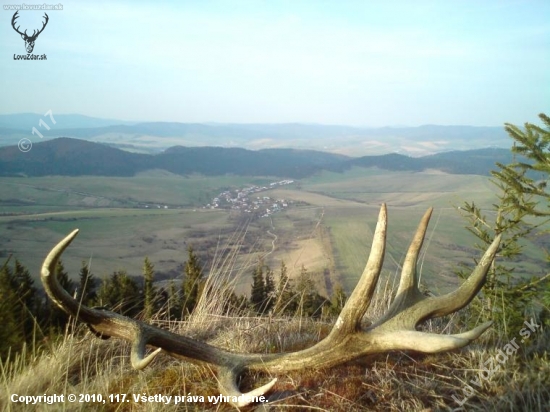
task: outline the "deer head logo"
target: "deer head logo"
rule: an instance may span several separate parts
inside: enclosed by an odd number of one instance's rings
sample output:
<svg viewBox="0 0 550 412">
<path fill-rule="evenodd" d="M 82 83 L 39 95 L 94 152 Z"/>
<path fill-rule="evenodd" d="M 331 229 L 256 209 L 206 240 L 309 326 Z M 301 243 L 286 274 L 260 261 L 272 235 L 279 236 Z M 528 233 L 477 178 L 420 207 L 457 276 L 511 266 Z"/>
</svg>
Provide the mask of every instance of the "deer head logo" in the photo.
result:
<svg viewBox="0 0 550 412">
<path fill-rule="evenodd" d="M 30 36 L 27 35 L 27 29 L 24 33 L 18 30 L 20 26 L 15 27 L 16 20 L 19 16 L 18 15 L 18 11 L 16 11 L 12 18 L 12 26 L 17 33 L 19 33 L 25 42 L 25 46 L 28 53 L 32 53 L 34 48 L 35 42 L 40 33 L 44 30 L 49 20 L 48 16 L 45 12 L 45 21 L 42 28 L 38 32 L 34 30 L 32 35 Z"/>
</svg>

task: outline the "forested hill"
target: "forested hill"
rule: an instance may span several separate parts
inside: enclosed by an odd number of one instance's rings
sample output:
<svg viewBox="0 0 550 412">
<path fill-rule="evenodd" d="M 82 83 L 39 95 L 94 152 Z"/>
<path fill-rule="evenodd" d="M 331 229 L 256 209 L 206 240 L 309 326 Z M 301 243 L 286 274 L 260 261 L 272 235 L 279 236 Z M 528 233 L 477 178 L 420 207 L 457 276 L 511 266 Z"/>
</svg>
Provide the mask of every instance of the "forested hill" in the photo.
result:
<svg viewBox="0 0 550 412">
<path fill-rule="evenodd" d="M 512 156 L 510 151 L 506 149 L 494 148 L 487 148 L 467 151 L 456 151 L 446 152 L 428 156 L 416 158 L 405 156 L 398 154 L 390 154 L 379 156 L 367 156 L 348 160 L 352 165 L 363 167 L 378 167 L 383 169 L 399 171 L 422 171 L 428 169 L 433 169 L 438 170 L 452 174 L 466 174 L 487 175 L 492 170 L 496 169 L 495 163 L 498 162 L 505 164 L 512 162 Z"/>
<path fill-rule="evenodd" d="M 229 174 L 249 176 L 268 176 L 298 178 L 309 176 L 323 170 L 339 172 L 354 166 L 363 167 L 377 167 L 389 170 L 421 171 L 428 169 L 437 169 L 448 173 L 473 174 L 487 175 L 495 166 L 495 162 L 508 163 L 512 160 L 508 149 L 483 149 L 467 151 L 457 151 L 416 158 L 395 154 L 355 158 L 312 150 L 284 149 L 264 149 L 256 151 L 239 148 L 201 147 L 172 147 L 157 155 L 131 153 L 102 144 L 69 138 L 59 138 L 34 144 L 29 152 L 21 152 L 17 146 L 0 147 L 0 176 L 33 176 L 56 175 L 76 176 L 84 175 L 119 176 L 132 176 L 139 172 L 151 169 L 161 169 L 181 175 L 197 173 L 211 176 Z"/>
</svg>

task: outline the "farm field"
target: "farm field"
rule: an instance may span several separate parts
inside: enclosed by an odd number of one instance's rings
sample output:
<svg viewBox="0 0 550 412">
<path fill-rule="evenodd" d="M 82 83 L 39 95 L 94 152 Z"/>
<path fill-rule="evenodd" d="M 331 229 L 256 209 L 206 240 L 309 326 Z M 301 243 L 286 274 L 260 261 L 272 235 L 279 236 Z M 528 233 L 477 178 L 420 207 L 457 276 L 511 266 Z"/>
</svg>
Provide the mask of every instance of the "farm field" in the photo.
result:
<svg viewBox="0 0 550 412">
<path fill-rule="evenodd" d="M 354 168 L 344 173 L 323 173 L 286 187 L 262 192 L 265 196 L 294 202 L 292 207 L 268 217 L 260 217 L 238 211 L 202 209 L 219 191 L 270 182 L 270 178 L 178 176 L 155 171 L 129 178 L 77 177 L 3 178 L 0 200 L 0 250 L 3 259 L 11 254 L 27 266 L 36 277 L 42 260 L 50 248 L 64 235 L 78 227 L 82 232 L 65 255 L 65 267 L 76 277 L 82 261 L 91 261 L 92 272 L 100 278 L 124 267 L 132 275 L 140 275 L 144 257 L 148 256 L 162 279 L 179 276 L 189 244 L 197 251 L 207 271 L 214 270 L 233 252 L 236 258 L 222 270 L 231 271 L 237 293 L 249 293 L 250 268 L 261 258 L 277 273 L 281 261 L 285 262 L 292 278 L 304 266 L 315 275 L 320 292 L 330 294 L 335 284 L 341 284 L 348 291 L 354 287 L 367 260 L 380 203 L 388 203 L 389 225 L 385 274 L 392 275 L 397 273 L 418 222 L 428 207 L 435 207 L 420 268 L 423 279 L 433 291 L 445 291 L 458 281 L 454 271 L 459 263 L 470 264 L 479 253 L 473 247 L 474 237 L 466 231 L 457 206 L 468 200 L 487 207 L 494 199 L 488 178 L 468 175 L 448 175 L 434 172 L 414 173 L 380 171 L 376 169 Z M 520 272 L 535 274 L 537 255 L 520 266 Z"/>
<path fill-rule="evenodd" d="M 448 174 L 437 171 L 413 172 L 395 172 L 382 170 L 374 168 L 368 169 L 355 167 L 343 173 L 323 172 L 316 176 L 301 181 L 301 188 L 307 192 L 320 193 L 334 198 L 352 200 L 362 203 L 373 205 L 385 203 L 390 207 L 417 207 L 423 209 L 428 206 L 439 208 L 453 208 L 462 204 L 464 200 L 473 200 L 482 205 L 491 205 L 493 188 L 487 176 Z"/>
<path fill-rule="evenodd" d="M 173 207 L 196 207 L 209 202 L 215 194 L 225 187 L 236 187 L 249 184 L 264 184 L 272 181 L 265 178 L 256 178 L 233 176 L 225 176 L 207 177 L 198 175 L 186 176 L 175 175 L 168 172 L 152 170 L 129 178 L 123 177 L 84 176 L 77 177 L 56 176 L 21 178 L 1 178 L 2 188 L 0 195 L 0 211 L 4 212 L 33 211 L 32 206 L 38 210 L 72 209 L 83 207 L 134 207 L 142 204 L 167 205 Z"/>
<path fill-rule="evenodd" d="M 149 256 L 159 271 L 169 271 L 174 269 L 185 260 L 188 241 L 196 232 L 221 232 L 232 229 L 226 213 L 217 211 L 166 210 L 114 209 L 88 209 L 84 210 L 37 214 L 30 216 L 5 217 L 0 218 L 0 231 L 2 235 L 2 244 L 1 249 L 5 255 L 12 254 L 31 269 L 32 273 L 38 275 L 39 265 L 51 247 L 64 236 L 76 228 L 80 229 L 80 234 L 66 254 L 64 265 L 76 277 L 82 261 L 90 262 L 93 273 L 100 277 L 110 274 L 115 270 L 126 269 L 129 274 L 140 275 L 144 257 Z"/>
</svg>

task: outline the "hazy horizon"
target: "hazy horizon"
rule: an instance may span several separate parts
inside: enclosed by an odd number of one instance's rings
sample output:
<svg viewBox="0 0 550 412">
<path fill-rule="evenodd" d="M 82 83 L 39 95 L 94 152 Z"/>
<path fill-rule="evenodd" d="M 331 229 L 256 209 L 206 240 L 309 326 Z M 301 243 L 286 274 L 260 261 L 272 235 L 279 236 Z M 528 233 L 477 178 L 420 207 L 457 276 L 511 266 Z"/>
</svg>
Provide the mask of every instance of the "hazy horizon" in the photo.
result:
<svg viewBox="0 0 550 412">
<path fill-rule="evenodd" d="M 58 113 L 57 116 L 80 116 L 94 119 L 135 124 L 142 123 L 173 123 L 192 124 L 190 123 L 209 125 L 293 125 L 339 127 L 359 128 L 363 129 L 394 128 L 414 128 L 429 127 L 433 126 L 438 127 L 484 127 L 495 128 L 493 127 L 503 128 L 503 125 L 494 125 L 478 126 L 467 124 L 423 124 L 413 125 L 401 124 L 374 126 L 362 125 L 340 124 L 321 123 L 309 122 L 248 122 L 218 122 L 214 121 L 194 122 L 175 121 L 143 120 L 138 121 L 111 117 L 98 117 L 80 113 Z M 30 115 L 39 117 L 43 117 L 43 113 L 31 112 L 18 112 L 16 113 L 0 113 L 0 116 L 7 116 Z"/>
<path fill-rule="evenodd" d="M 27 113 L 80 114 L 91 117 L 136 122 L 267 124 L 297 123 L 315 125 L 365 127 L 416 127 L 429 125 L 502 127 L 504 123 L 539 123 L 538 112 L 548 112 L 550 93 L 550 3 L 543 1 L 436 2 L 432 1 L 379 3 L 358 1 L 293 2 L 280 0 L 271 2 L 213 0 L 208 2 L 136 2 L 122 1 L 87 3 L 63 2 L 63 10 L 47 10 L 49 22 L 36 41 L 33 55 L 47 54 L 47 60 L 29 61 L 14 58 L 26 54 L 24 42 L 10 25 L 15 10 L 3 2 L 0 46 L 2 50 L 0 86 L 6 96 L 0 103 L 0 114 Z M 31 32 L 43 24 L 44 11 L 21 10 L 17 24 Z"/>
</svg>

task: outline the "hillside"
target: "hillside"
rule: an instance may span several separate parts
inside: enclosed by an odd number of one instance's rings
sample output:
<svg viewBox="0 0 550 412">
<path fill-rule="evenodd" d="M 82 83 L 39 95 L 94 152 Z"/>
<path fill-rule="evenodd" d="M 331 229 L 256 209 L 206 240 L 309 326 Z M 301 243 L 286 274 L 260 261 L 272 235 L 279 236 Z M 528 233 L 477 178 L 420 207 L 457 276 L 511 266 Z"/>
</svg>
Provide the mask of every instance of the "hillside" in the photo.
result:
<svg viewBox="0 0 550 412">
<path fill-rule="evenodd" d="M 267 149 L 254 151 L 238 148 L 231 148 L 209 147 L 191 148 L 178 146 L 168 149 L 163 153 L 152 157 L 158 167 L 179 175 L 198 173 L 211 176 L 216 175 L 233 174 L 247 176 L 271 176 L 300 178 L 311 175 L 320 170 L 340 171 L 347 167 L 348 157 L 309 150 L 279 149 Z"/>
<path fill-rule="evenodd" d="M 24 153 L 19 150 L 17 146 L 4 147 L 0 149 L 0 175 L 17 175 L 36 176 L 55 175 L 72 176 L 89 175 L 112 176 L 133 176 L 138 170 L 145 170 L 149 168 L 150 156 L 126 152 L 103 145 L 75 139 L 65 138 L 60 138 L 35 144 L 30 152 Z"/>
<path fill-rule="evenodd" d="M 428 169 L 434 169 L 453 174 L 468 174 L 487 175 L 495 166 L 496 161 L 506 163 L 511 160 L 510 152 L 505 149 L 485 149 L 465 151 L 457 151 L 416 158 L 394 153 L 385 155 L 355 158 L 312 150 L 284 149 L 264 149 L 255 151 L 239 148 L 205 147 L 192 147 L 174 146 L 157 155 L 133 153 L 102 144 L 71 138 L 59 138 L 36 143 L 29 152 L 22 152 L 15 146 L 0 148 L 0 176 L 38 176 L 53 175 L 76 176 L 87 175 L 110 176 L 132 176 L 139 172 L 152 169 L 161 169 L 180 175 L 197 173 L 209 176 L 231 174 L 245 176 L 269 176 L 299 178 L 310 176 L 323 170 L 338 172 L 346 170 L 353 166 L 369 168 L 374 167 L 395 171 L 420 171 Z"/>
<path fill-rule="evenodd" d="M 400 171 L 421 171 L 429 169 L 433 169 L 452 174 L 464 174 L 487 175 L 492 170 L 496 168 L 495 163 L 499 162 L 504 164 L 512 162 L 512 154 L 506 149 L 490 148 L 473 150 L 446 152 L 417 158 L 409 157 L 394 153 L 380 156 L 367 156 L 350 160 L 350 163 L 356 166 L 367 167 L 376 167 L 387 170 Z"/>
<path fill-rule="evenodd" d="M 21 175 L 32 176 L 58 175 L 73 176 L 87 175 L 110 176 L 132 176 L 139 172 L 152 169 L 161 169 L 181 175 L 197 173 L 209 176 L 232 174 L 247 176 L 258 176 L 305 177 L 323 169 L 335 171 L 340 171 L 347 166 L 348 157 L 320 152 L 288 149 L 268 149 L 257 151 L 235 148 L 203 147 L 198 148 L 172 147 L 158 155 L 140 154 L 125 151 L 102 144 L 69 138 L 60 138 L 35 144 L 30 151 L 24 153 L 14 146 L 0 148 L 0 175 L 7 176 Z"/>
</svg>

